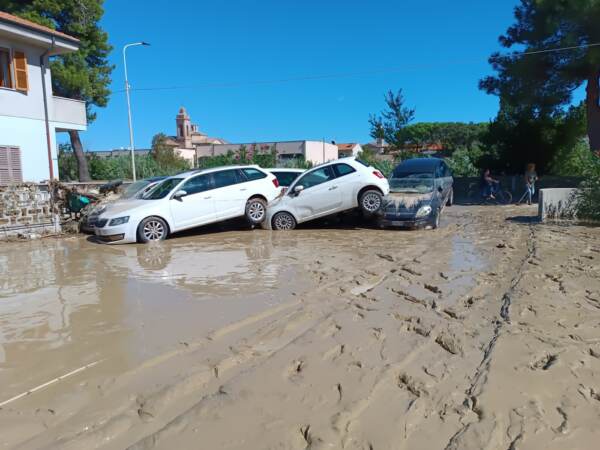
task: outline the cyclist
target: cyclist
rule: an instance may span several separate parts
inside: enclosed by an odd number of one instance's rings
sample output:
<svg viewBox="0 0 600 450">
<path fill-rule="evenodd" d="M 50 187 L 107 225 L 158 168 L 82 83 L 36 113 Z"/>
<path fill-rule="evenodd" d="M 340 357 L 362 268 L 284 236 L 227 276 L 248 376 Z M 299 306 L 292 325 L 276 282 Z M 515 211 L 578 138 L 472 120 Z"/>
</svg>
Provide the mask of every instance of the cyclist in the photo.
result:
<svg viewBox="0 0 600 450">
<path fill-rule="evenodd" d="M 481 188 L 482 196 L 486 199 L 495 199 L 495 195 L 499 188 L 499 181 L 493 178 L 491 175 L 490 169 L 485 169 L 482 174 L 481 179 Z"/>
</svg>

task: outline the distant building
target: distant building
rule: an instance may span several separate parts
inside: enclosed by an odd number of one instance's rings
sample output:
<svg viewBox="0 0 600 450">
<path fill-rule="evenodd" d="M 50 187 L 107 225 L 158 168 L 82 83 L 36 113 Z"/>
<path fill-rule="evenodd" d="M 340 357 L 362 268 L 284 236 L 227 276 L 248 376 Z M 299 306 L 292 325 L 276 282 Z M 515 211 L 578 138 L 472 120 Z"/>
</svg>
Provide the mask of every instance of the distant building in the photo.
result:
<svg viewBox="0 0 600 450">
<path fill-rule="evenodd" d="M 181 107 L 176 117 L 176 135 L 167 137 L 166 144 L 170 146 L 181 156 L 191 162 L 195 161 L 198 147 L 216 144 L 227 144 L 227 141 L 223 139 L 209 136 L 203 133 L 199 130 L 197 125 L 192 123 L 189 115 L 184 107 Z"/>
<path fill-rule="evenodd" d="M 267 153 L 274 150 L 276 152 L 278 161 L 284 163 L 287 159 L 302 158 L 315 164 L 333 160 L 338 158 L 338 147 L 334 144 L 327 143 L 320 141 L 301 140 L 295 141 L 272 141 L 266 142 L 228 143 L 225 139 L 209 136 L 199 131 L 198 126 L 192 122 L 190 117 L 185 108 L 181 107 L 176 117 L 176 136 L 168 136 L 166 144 L 173 148 L 178 154 L 190 162 L 193 166 L 197 165 L 198 160 L 205 157 L 224 155 L 231 151 L 235 153 L 244 148 L 248 151 L 252 152 Z"/>
<path fill-rule="evenodd" d="M 84 101 L 59 97 L 52 95 L 51 73 L 47 66 L 49 57 L 78 51 L 80 43 L 78 39 L 18 17 L 0 11 L 0 185 L 25 181 L 37 182 L 58 177 L 56 132 L 83 131 L 87 128 L 86 106 Z"/>
<path fill-rule="evenodd" d="M 345 157 L 356 156 L 361 152 L 362 152 L 362 148 L 360 144 L 356 143 L 341 143 L 337 144 L 338 150 L 338 154 L 339 158 Z"/>
<path fill-rule="evenodd" d="M 381 139 L 376 139 L 376 140 L 363 145 L 363 149 L 366 150 L 374 152 L 376 154 L 381 154 L 386 153 L 389 148 L 389 145 L 385 140 Z"/>
<path fill-rule="evenodd" d="M 252 143 L 220 144 L 214 144 L 198 146 L 196 150 L 196 161 L 201 158 L 210 156 L 223 155 L 229 152 L 239 152 L 242 147 L 251 152 L 266 153 L 273 151 L 276 153 L 278 163 L 284 163 L 287 161 L 295 159 L 303 159 L 316 165 L 325 162 L 338 159 L 338 147 L 334 144 L 327 143 L 322 141 L 297 140 L 299 141 L 280 141 Z"/>
<path fill-rule="evenodd" d="M 95 156 L 101 158 L 106 158 L 106 159 L 119 157 L 124 156 L 130 156 L 131 154 L 130 150 L 121 148 L 120 149 L 104 150 L 88 150 Z M 135 149 L 135 156 L 146 156 L 150 153 L 151 149 Z"/>
</svg>

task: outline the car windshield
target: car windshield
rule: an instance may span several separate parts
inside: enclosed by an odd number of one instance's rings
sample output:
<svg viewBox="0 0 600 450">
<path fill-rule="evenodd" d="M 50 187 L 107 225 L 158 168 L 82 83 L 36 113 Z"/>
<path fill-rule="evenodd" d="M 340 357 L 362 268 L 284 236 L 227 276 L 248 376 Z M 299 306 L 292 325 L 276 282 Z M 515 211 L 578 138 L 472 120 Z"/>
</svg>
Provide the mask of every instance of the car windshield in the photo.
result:
<svg viewBox="0 0 600 450">
<path fill-rule="evenodd" d="M 390 190 L 391 192 L 416 193 L 425 193 L 432 192 L 434 187 L 434 179 L 432 173 L 394 173 L 389 180 Z"/>
<path fill-rule="evenodd" d="M 133 197 L 142 190 L 148 186 L 151 182 L 148 180 L 140 180 L 131 184 L 125 189 L 121 195 L 121 198 L 128 199 Z"/>
<path fill-rule="evenodd" d="M 169 178 L 158 184 L 149 191 L 142 196 L 142 199 L 148 200 L 161 199 L 167 196 L 183 179 L 181 178 Z"/>
</svg>

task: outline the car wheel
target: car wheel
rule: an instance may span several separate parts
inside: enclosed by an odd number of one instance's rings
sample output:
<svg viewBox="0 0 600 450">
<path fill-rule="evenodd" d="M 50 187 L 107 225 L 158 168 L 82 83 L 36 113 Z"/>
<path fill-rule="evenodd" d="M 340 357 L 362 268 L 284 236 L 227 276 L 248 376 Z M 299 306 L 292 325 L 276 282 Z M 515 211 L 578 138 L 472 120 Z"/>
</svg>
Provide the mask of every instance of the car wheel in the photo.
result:
<svg viewBox="0 0 600 450">
<path fill-rule="evenodd" d="M 257 225 L 262 223 L 266 219 L 267 204 L 263 199 L 259 198 L 251 198 L 246 205 L 245 211 L 245 215 L 249 223 L 253 225 Z"/>
<path fill-rule="evenodd" d="M 359 206 L 363 213 L 367 215 L 372 215 L 376 213 L 381 209 L 383 202 L 383 197 L 381 193 L 375 190 L 366 190 L 360 197 L 359 202 Z"/>
<path fill-rule="evenodd" d="M 168 232 L 168 227 L 165 221 L 159 217 L 155 217 L 151 216 L 142 220 L 138 227 L 138 238 L 140 242 L 147 243 L 153 241 L 160 241 L 166 239 Z"/>
<path fill-rule="evenodd" d="M 449 194 L 447 202 L 447 206 L 452 206 L 453 204 L 453 189 L 451 189 Z"/>
<path fill-rule="evenodd" d="M 273 229 L 278 230 L 293 230 L 296 226 L 296 221 L 293 215 L 287 212 L 279 212 L 274 215 L 272 219 L 272 223 Z"/>
</svg>

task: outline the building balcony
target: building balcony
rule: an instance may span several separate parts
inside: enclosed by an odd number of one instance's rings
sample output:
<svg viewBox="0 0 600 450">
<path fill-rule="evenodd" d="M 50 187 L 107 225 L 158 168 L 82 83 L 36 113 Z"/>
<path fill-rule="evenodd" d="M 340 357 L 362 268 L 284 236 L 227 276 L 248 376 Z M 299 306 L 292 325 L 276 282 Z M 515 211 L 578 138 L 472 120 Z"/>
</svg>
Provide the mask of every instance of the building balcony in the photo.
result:
<svg viewBox="0 0 600 450">
<path fill-rule="evenodd" d="M 52 96 L 52 103 L 50 120 L 56 123 L 56 131 L 79 130 L 85 130 L 87 126 L 86 103 L 83 101 L 65 98 L 56 96 Z"/>
</svg>

